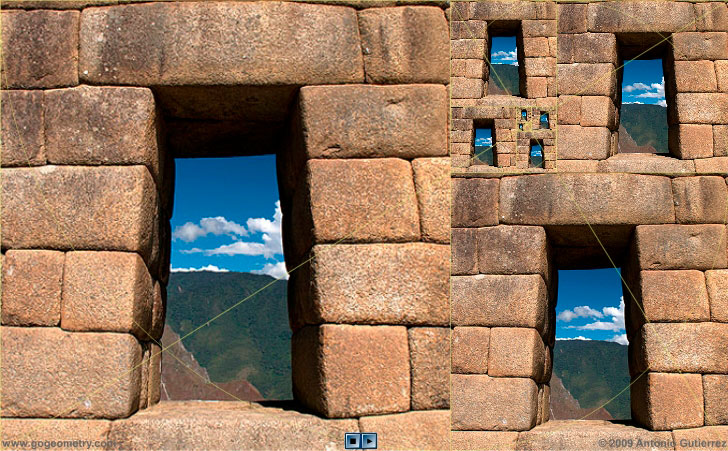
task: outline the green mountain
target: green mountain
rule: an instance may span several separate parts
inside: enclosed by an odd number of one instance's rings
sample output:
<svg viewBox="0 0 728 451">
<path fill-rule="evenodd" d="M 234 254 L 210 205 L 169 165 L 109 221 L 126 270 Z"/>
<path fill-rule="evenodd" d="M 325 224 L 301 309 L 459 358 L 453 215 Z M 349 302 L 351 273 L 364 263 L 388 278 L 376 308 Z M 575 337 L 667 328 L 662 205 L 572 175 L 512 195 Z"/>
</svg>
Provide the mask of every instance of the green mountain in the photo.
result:
<svg viewBox="0 0 728 451">
<path fill-rule="evenodd" d="M 184 345 L 207 372 L 212 382 L 226 382 L 243 379 L 247 380 L 259 390 L 265 399 L 292 399 L 290 356 L 290 344 L 291 332 L 289 328 L 286 296 L 287 282 L 264 275 L 241 273 L 198 272 L 182 273 L 171 273 L 168 289 L 166 324 L 182 337 L 204 323 L 270 283 L 271 285 L 222 316 L 206 325 L 183 341 Z"/>
<path fill-rule="evenodd" d="M 638 146 L 650 145 L 656 149 L 658 153 L 668 153 L 668 133 L 667 112 L 666 108 L 658 105 L 636 104 L 623 104 L 621 109 L 620 118 L 620 122 L 634 140 Z"/>
<path fill-rule="evenodd" d="M 495 82 L 497 89 L 493 90 L 492 87 L 489 87 L 489 94 L 506 94 L 505 90 L 512 95 L 519 95 L 519 81 L 518 66 L 515 66 L 507 64 L 492 64 L 490 70 L 490 78 L 491 82 Z"/>
<path fill-rule="evenodd" d="M 593 409 L 600 407 L 616 396 L 616 398 L 603 407 L 616 419 L 631 419 L 629 388 L 617 396 L 630 382 L 628 366 L 627 346 L 612 342 L 592 340 L 588 341 L 576 340 L 559 340 L 555 343 L 553 360 L 554 364 L 553 371 L 562 381 L 564 386 L 579 403 L 582 408 Z"/>
</svg>

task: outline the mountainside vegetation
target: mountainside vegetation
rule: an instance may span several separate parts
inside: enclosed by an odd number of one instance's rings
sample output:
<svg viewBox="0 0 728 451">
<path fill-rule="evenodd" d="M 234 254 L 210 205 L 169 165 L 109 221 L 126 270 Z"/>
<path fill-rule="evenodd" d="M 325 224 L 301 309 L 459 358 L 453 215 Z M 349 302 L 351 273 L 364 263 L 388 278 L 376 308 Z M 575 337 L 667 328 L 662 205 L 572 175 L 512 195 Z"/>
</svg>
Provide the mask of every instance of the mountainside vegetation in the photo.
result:
<svg viewBox="0 0 728 451">
<path fill-rule="evenodd" d="M 664 153 L 668 153 L 668 133 L 667 112 L 666 108 L 658 105 L 636 104 L 623 104 L 621 108 L 620 117 L 620 123 L 634 140 L 638 146 L 642 146 L 649 145 L 655 148 L 658 154 Z"/>
<path fill-rule="evenodd" d="M 492 64 L 490 68 L 490 81 L 488 94 L 496 94 L 507 95 L 508 92 L 511 95 L 519 95 L 519 83 L 518 66 L 514 66 L 509 64 Z"/>
</svg>

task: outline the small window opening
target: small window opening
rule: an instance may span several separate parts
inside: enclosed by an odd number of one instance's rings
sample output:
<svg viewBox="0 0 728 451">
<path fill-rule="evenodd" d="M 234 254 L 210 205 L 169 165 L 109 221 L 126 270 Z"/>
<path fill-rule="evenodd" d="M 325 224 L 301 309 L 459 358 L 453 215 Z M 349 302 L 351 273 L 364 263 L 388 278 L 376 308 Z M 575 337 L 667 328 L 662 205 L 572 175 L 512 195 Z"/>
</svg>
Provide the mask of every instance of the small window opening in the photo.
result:
<svg viewBox="0 0 728 451">
<path fill-rule="evenodd" d="M 523 123 L 520 123 L 518 124 L 519 130 L 523 131 L 524 127 L 523 129 Z"/>
<path fill-rule="evenodd" d="M 489 25 L 488 78 L 487 95 L 504 95 L 521 96 L 521 80 L 523 71 L 521 65 L 523 58 L 522 41 L 519 37 L 520 21 L 496 21 Z"/>
<path fill-rule="evenodd" d="M 549 116 L 547 112 L 541 112 L 540 117 L 540 128 L 545 129 L 549 129 Z"/>
<path fill-rule="evenodd" d="M 492 126 L 483 126 L 475 129 L 474 150 L 473 162 L 476 164 L 484 164 L 494 166 L 495 164 L 495 160 L 493 136 L 493 130 Z"/>
<path fill-rule="evenodd" d="M 525 121 L 526 120 L 528 119 L 528 114 L 527 110 L 523 109 L 525 110 L 521 110 L 521 119 Z"/>
<path fill-rule="evenodd" d="M 529 155 L 529 168 L 544 168 L 544 163 L 543 144 L 541 140 L 531 140 L 530 150 Z"/>
</svg>

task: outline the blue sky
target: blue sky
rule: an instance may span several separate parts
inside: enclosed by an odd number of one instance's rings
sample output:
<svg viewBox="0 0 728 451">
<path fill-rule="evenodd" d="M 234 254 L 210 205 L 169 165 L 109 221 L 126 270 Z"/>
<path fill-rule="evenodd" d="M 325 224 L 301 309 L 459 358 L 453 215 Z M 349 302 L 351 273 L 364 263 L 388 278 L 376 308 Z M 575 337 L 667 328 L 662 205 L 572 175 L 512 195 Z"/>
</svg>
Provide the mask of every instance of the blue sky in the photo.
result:
<svg viewBox="0 0 728 451">
<path fill-rule="evenodd" d="M 659 104 L 666 107 L 665 101 L 664 80 L 662 64 L 662 60 L 658 59 L 654 60 L 639 60 L 625 61 L 625 65 L 623 69 L 622 100 L 623 104 L 630 103 Z"/>
<path fill-rule="evenodd" d="M 518 65 L 516 48 L 516 37 L 513 36 L 492 37 L 490 60 L 492 64 L 509 64 L 517 66 Z"/>
<path fill-rule="evenodd" d="M 622 291 L 619 273 L 612 269 L 580 270 L 559 270 L 558 295 L 556 310 L 557 316 L 556 339 L 581 339 L 614 341 L 627 345 L 624 323 L 624 303 L 622 299 Z"/>
<path fill-rule="evenodd" d="M 173 271 L 187 271 L 198 270 L 254 272 L 268 274 L 278 278 L 286 278 L 282 254 L 279 199 L 274 155 L 252 157 L 181 159 L 176 159 L 176 180 L 173 216 L 171 220 L 172 230 L 172 242 L 171 265 Z"/>
</svg>

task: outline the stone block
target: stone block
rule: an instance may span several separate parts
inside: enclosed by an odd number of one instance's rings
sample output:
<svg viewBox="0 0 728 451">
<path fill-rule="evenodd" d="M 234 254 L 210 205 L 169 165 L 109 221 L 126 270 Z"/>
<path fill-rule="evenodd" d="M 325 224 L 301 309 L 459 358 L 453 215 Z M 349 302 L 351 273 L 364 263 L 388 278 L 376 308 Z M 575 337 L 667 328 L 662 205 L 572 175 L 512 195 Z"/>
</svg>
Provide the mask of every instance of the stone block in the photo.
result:
<svg viewBox="0 0 728 451">
<path fill-rule="evenodd" d="M 301 89 L 299 106 L 301 111 L 302 125 L 306 131 L 304 141 L 308 158 L 396 157 L 409 158 L 447 155 L 447 92 L 444 86 L 430 85 L 396 86 L 377 86 L 349 85 L 345 86 L 309 86 Z"/>
<path fill-rule="evenodd" d="M 411 379 L 411 410 L 447 409 L 449 405 L 450 391 L 449 383 L 450 369 L 450 328 L 422 327 L 408 328 L 408 335 L 410 355 Z"/>
<path fill-rule="evenodd" d="M 615 65 L 610 63 L 572 63 L 570 64 L 557 64 L 559 94 L 566 95 L 582 95 L 605 96 L 613 97 L 616 93 L 616 76 Z"/>
<path fill-rule="evenodd" d="M 127 84 L 139 86 L 181 85 L 304 85 L 360 82 L 364 80 L 363 63 L 355 9 L 336 6 L 278 2 L 224 2 L 214 3 L 166 2 L 85 9 L 81 14 L 79 70 L 83 80 L 95 84 Z"/>
<path fill-rule="evenodd" d="M 728 211 L 728 188 L 723 177 L 700 176 L 696 177 L 680 177 L 672 180 L 676 216 L 677 222 L 685 224 L 696 223 L 708 223 L 717 224 L 725 221 L 726 211 Z"/>
<path fill-rule="evenodd" d="M 477 229 L 453 228 L 451 234 L 451 249 L 452 255 L 451 274 L 455 275 L 464 274 L 478 274 L 478 263 Z"/>
<path fill-rule="evenodd" d="M 538 77 L 530 76 L 526 78 L 525 85 L 525 91 L 524 95 L 528 98 L 540 98 L 548 96 L 548 77 Z"/>
<path fill-rule="evenodd" d="M 452 277 L 451 288 L 452 307 L 451 316 L 452 325 L 463 326 L 490 326 L 531 327 L 543 332 L 547 305 L 547 288 L 541 276 L 535 275 L 491 275 L 457 276 Z"/>
<path fill-rule="evenodd" d="M 80 13 L 76 11 L 60 11 L 41 10 L 37 11 L 2 11 L 3 30 L 2 43 L 2 51 L 4 58 L 1 77 L 3 88 L 19 89 L 38 88 L 48 88 L 78 85 L 78 49 L 79 43 L 78 32 Z"/>
<path fill-rule="evenodd" d="M 692 5 L 684 2 L 672 2 L 666 3 L 659 0 L 650 0 L 644 1 L 637 0 L 620 2 L 618 9 L 611 4 L 601 3 L 590 3 L 587 12 L 589 31 L 604 32 L 658 32 L 662 33 L 675 32 L 694 29 L 695 16 Z M 656 10 L 660 11 L 659 15 L 654 14 Z"/>
<path fill-rule="evenodd" d="M 148 372 L 148 398 L 147 403 L 149 408 L 160 401 L 161 393 L 161 373 L 162 351 L 161 346 L 155 343 L 150 343 L 149 367 Z"/>
<path fill-rule="evenodd" d="M 499 179 L 470 178 L 454 178 L 451 181 L 452 195 L 451 222 L 453 227 L 477 227 L 498 225 Z"/>
<path fill-rule="evenodd" d="M 703 408 L 703 394 L 702 379 L 700 374 L 646 373 L 631 385 L 632 415 L 636 421 L 651 430 L 667 430 L 702 426 L 704 421 Z"/>
<path fill-rule="evenodd" d="M 538 331 L 532 328 L 509 328 L 497 327 L 490 330 L 490 348 L 488 356 L 488 372 L 489 376 L 528 377 L 539 380 L 543 372 L 545 361 L 545 350 L 544 344 Z"/>
<path fill-rule="evenodd" d="M 695 171 L 698 173 L 714 174 L 721 175 L 728 173 L 728 156 L 723 157 L 718 157 L 702 159 L 698 159 L 694 160 L 695 166 Z"/>
<path fill-rule="evenodd" d="M 581 101 L 582 97 L 578 96 L 558 96 L 559 101 L 558 102 L 559 107 L 558 114 L 558 125 L 579 125 L 581 118 Z"/>
<path fill-rule="evenodd" d="M 97 251 L 74 251 L 67 254 L 64 268 L 61 319 L 61 327 L 66 330 L 83 331 L 125 332 L 134 334 L 142 341 L 149 340 L 147 333 L 151 328 L 152 307 L 154 294 L 152 279 L 143 260 L 137 253 Z"/>
<path fill-rule="evenodd" d="M 157 124 L 155 110 L 155 101 L 151 90 L 145 88 L 81 86 L 77 88 L 53 90 L 46 91 L 44 109 L 47 158 L 50 164 L 75 165 L 146 165 L 156 180 L 160 179 L 160 156 L 157 144 Z"/>
<path fill-rule="evenodd" d="M 486 54 L 486 43 L 485 39 L 452 39 L 450 42 L 450 59 L 483 59 Z"/>
<path fill-rule="evenodd" d="M 558 63 L 611 63 L 616 65 L 618 61 L 617 56 L 617 47 L 616 36 L 612 33 L 582 33 L 578 34 L 566 34 L 558 37 Z"/>
<path fill-rule="evenodd" d="M 486 21 L 478 20 L 467 20 L 465 21 L 455 20 L 451 22 L 450 39 L 487 39 L 487 26 Z"/>
<path fill-rule="evenodd" d="M 432 6 L 405 6 L 403 7 L 377 8 L 364 9 L 358 13 L 359 25 L 364 56 L 364 65 L 367 83 L 449 83 L 449 53 L 448 24 L 441 8 Z"/>
<path fill-rule="evenodd" d="M 558 157 L 566 159 L 579 159 L 602 160 L 608 158 L 610 153 L 611 137 L 610 130 L 606 127 L 584 127 L 573 125 L 561 125 L 559 128 L 559 135 L 557 147 Z M 582 97 L 582 122 L 589 113 L 584 104 L 584 99 L 589 97 Z M 606 99 L 611 103 L 610 97 L 603 97 Z"/>
<path fill-rule="evenodd" d="M 722 225 L 710 224 L 712 225 L 651 225 L 637 226 L 635 233 L 635 239 L 639 264 L 642 269 L 658 270 L 663 269 L 693 269 L 704 270 L 724 268 L 728 267 L 725 247 L 726 233 L 726 227 Z"/>
<path fill-rule="evenodd" d="M 496 451 L 516 451 L 516 442 L 519 434 L 518 432 L 496 431 L 451 431 L 451 449 L 454 451 L 477 451 L 486 449 Z"/>
<path fill-rule="evenodd" d="M 488 370 L 488 360 L 490 329 L 485 327 L 455 327 L 452 334 L 451 357 L 451 367 L 453 373 L 461 373 L 487 374 Z"/>
<path fill-rule="evenodd" d="M 609 161 L 609 159 L 600 161 L 594 160 L 557 160 L 555 168 L 561 173 L 576 172 L 576 173 L 591 172 L 597 172 L 598 165 Z M 620 172 L 629 172 L 627 171 L 617 171 Z"/>
<path fill-rule="evenodd" d="M 673 431 L 675 445 L 675 449 L 679 451 L 704 451 L 713 450 L 718 447 L 723 446 L 723 443 L 728 442 L 728 426 L 708 426 L 704 427 L 687 429 L 677 429 Z"/>
<path fill-rule="evenodd" d="M 151 320 L 149 333 L 154 340 L 160 340 L 163 332 L 165 322 L 166 304 L 167 297 L 166 290 L 166 286 L 158 281 L 154 281 Z"/>
<path fill-rule="evenodd" d="M 634 349 L 630 351 L 633 355 L 634 365 L 630 365 L 630 371 L 634 376 L 645 370 L 657 372 L 704 373 L 728 373 L 728 324 L 722 323 L 705 322 L 701 323 L 650 323 L 643 325 L 641 331 L 634 340 Z"/>
<path fill-rule="evenodd" d="M 521 20 L 552 19 L 556 19 L 556 4 L 552 2 L 539 2 L 500 0 L 493 0 L 485 2 L 472 2 L 471 5 L 472 18 L 476 19 L 497 21 L 500 20 Z"/>
<path fill-rule="evenodd" d="M 142 411 L 128 419 L 113 422 L 108 438 L 119 448 L 139 450 L 182 449 L 251 449 L 280 450 L 303 449 L 344 449 L 344 433 L 360 431 L 356 419 L 338 420 L 326 420 L 313 415 L 271 407 L 263 407 L 258 404 L 223 401 L 178 401 L 160 403 L 152 408 Z"/>
<path fill-rule="evenodd" d="M 587 30 L 587 4 L 566 4 L 560 3 L 558 6 L 558 34 L 575 33 L 585 33 Z"/>
<path fill-rule="evenodd" d="M 724 124 L 728 123 L 728 94 L 720 93 L 678 93 L 676 96 L 675 109 L 676 120 L 672 120 L 673 123 L 685 124 L 689 123 L 694 124 Z"/>
<path fill-rule="evenodd" d="M 581 100 L 581 111 L 580 124 L 582 127 L 606 127 L 612 130 L 616 128 L 616 118 L 617 112 L 615 106 L 610 97 L 590 96 L 584 96 Z M 606 138 L 612 139 L 609 133 L 600 128 L 600 132 L 595 133 L 595 138 L 598 138 L 600 145 L 606 145 Z M 582 133 L 593 130 L 581 128 Z"/>
<path fill-rule="evenodd" d="M 423 243 L 403 243 L 399 244 L 382 244 L 352 245 L 346 244 L 318 245 L 313 248 L 311 266 L 313 284 L 311 288 L 310 304 L 303 309 L 306 322 L 310 324 L 331 323 L 366 323 L 447 325 L 449 321 L 448 287 L 449 277 L 449 246 Z"/>
<path fill-rule="evenodd" d="M 328 418 L 354 417 L 359 416 L 400 412 L 410 410 L 410 371 L 407 330 L 404 326 L 371 326 L 323 325 L 303 328 L 294 333 L 292 340 L 292 368 L 294 397 L 307 407 Z"/>
<path fill-rule="evenodd" d="M 674 75 L 677 91 L 682 93 L 697 92 L 713 92 L 717 91 L 717 84 L 715 67 L 713 61 L 674 61 Z"/>
<path fill-rule="evenodd" d="M 544 57 L 551 56 L 550 54 L 549 41 L 548 37 L 532 37 L 530 38 L 523 38 L 523 45 L 524 53 L 527 58 L 538 57 Z"/>
<path fill-rule="evenodd" d="M 670 127 L 668 131 L 669 147 L 676 157 L 683 159 L 708 158 L 713 157 L 713 139 L 712 126 L 708 124 L 680 124 L 676 126 Z"/>
<path fill-rule="evenodd" d="M 80 167 L 44 166 L 39 168 L 11 168 L 3 170 L 2 247 L 6 249 L 23 248 L 118 250 L 138 252 L 147 260 L 151 251 L 152 229 L 155 221 L 157 198 L 155 183 L 145 166 L 105 167 Z"/>
<path fill-rule="evenodd" d="M 714 157 L 724 157 L 728 156 L 728 125 L 713 125 L 713 137 L 714 141 L 713 143 Z"/>
<path fill-rule="evenodd" d="M 485 274 L 539 274 L 548 281 L 547 239 L 543 227 L 521 226 L 511 226 L 501 225 L 478 229 L 478 262 L 479 272 Z"/>
<path fill-rule="evenodd" d="M 543 37 L 556 36 L 557 31 L 556 26 L 557 25 L 555 20 L 521 20 L 521 31 L 524 37 Z"/>
<path fill-rule="evenodd" d="M 307 164 L 313 239 L 315 243 L 336 242 L 341 240 L 358 242 L 415 241 L 420 239 L 419 216 L 411 166 L 408 161 L 390 158 L 377 159 L 323 160 L 309 160 Z"/>
<path fill-rule="evenodd" d="M 126 334 L 104 333 L 69 333 L 57 328 L 2 327 L 2 374 L 3 386 L 2 407 L 4 416 L 21 417 L 122 418 L 130 415 L 137 410 L 140 390 L 140 371 L 137 367 L 141 362 L 141 346 L 133 336 Z"/>
<path fill-rule="evenodd" d="M 669 448 L 672 441 L 672 435 L 669 431 L 661 432 L 648 431 L 642 428 L 610 421 L 598 420 L 551 420 L 533 429 L 519 434 L 516 449 L 526 451 L 559 450 L 592 450 L 600 443 L 619 443 L 623 440 L 627 443 L 642 443 L 641 448 L 657 451 Z"/>
<path fill-rule="evenodd" d="M 62 284 L 64 257 L 62 252 L 42 250 L 8 250 L 3 258 L 2 273 L 2 324 L 17 326 L 56 326 L 60 321 Z"/>
<path fill-rule="evenodd" d="M 414 174 L 415 189 L 417 194 L 422 236 L 425 241 L 444 243 L 449 243 L 450 231 L 450 222 L 448 217 L 450 212 L 450 179 L 451 167 L 449 158 L 422 158 L 411 161 Z"/>
<path fill-rule="evenodd" d="M 695 172 L 695 165 L 693 160 L 682 160 L 669 156 L 641 153 L 618 153 L 605 160 L 598 161 L 593 161 L 595 165 L 594 169 L 588 168 L 593 172 L 606 172 L 648 174 L 660 175 L 667 174 L 691 174 Z M 559 161 L 559 166 L 562 171 L 568 161 Z"/>
<path fill-rule="evenodd" d="M 451 97 L 454 99 L 478 99 L 483 97 L 483 79 L 476 79 L 461 77 L 453 77 L 451 80 L 450 90 L 451 88 Z"/>
<path fill-rule="evenodd" d="M 373 416 L 359 418 L 360 431 L 377 433 L 379 446 L 386 449 L 407 449 L 430 450 L 436 451 L 450 449 L 450 418 L 449 411 L 441 410 L 433 410 L 429 411 L 400 413 L 402 414 Z"/>
<path fill-rule="evenodd" d="M 32 442 L 39 446 L 43 446 L 47 444 L 64 442 L 69 443 L 76 440 L 88 442 L 102 442 L 106 440 L 111 424 L 109 420 L 67 419 L 24 419 L 2 418 L 3 438 L 8 444 L 15 442 L 26 442 L 29 446 Z M 59 446 L 45 449 L 69 450 L 73 447 Z"/>
<path fill-rule="evenodd" d="M 672 45 L 674 49 L 674 57 L 676 61 L 685 60 L 723 60 L 728 59 L 728 33 L 724 32 L 681 32 L 672 34 Z"/>
<path fill-rule="evenodd" d="M 711 321 L 720 322 L 728 322 L 728 270 L 710 270 L 705 272 L 706 278 L 706 283 L 709 297 L 711 316 Z"/>
<path fill-rule="evenodd" d="M 453 430 L 508 430 L 517 431 L 528 430 L 535 426 L 538 390 L 535 382 L 528 378 L 494 378 L 484 375 L 470 375 L 452 374 L 451 379 L 452 388 L 451 401 L 451 418 Z"/>
<path fill-rule="evenodd" d="M 723 60 L 721 61 L 715 61 L 714 63 L 716 71 L 717 86 L 719 91 L 726 93 L 728 92 L 728 61 Z"/>
<path fill-rule="evenodd" d="M 525 58 L 524 65 L 524 70 L 527 77 L 531 77 L 535 76 L 538 77 L 555 76 L 556 68 L 556 59 L 549 57 L 542 57 L 538 58 Z"/>
<path fill-rule="evenodd" d="M 35 166 L 45 164 L 46 160 L 43 115 L 43 91 L 14 91 L 2 90 L 0 99 L 3 106 L 0 110 L 0 123 L 2 140 L 1 167 L 22 166 Z"/>
<path fill-rule="evenodd" d="M 587 221 L 591 224 L 613 225 L 636 224 L 657 224 L 674 221 L 674 213 L 670 178 L 664 177 L 629 174 L 593 174 L 564 173 L 560 174 L 543 174 L 501 178 L 500 217 L 502 223 L 552 225 L 583 224 Z"/>
<path fill-rule="evenodd" d="M 712 425 L 724 425 L 728 424 L 728 375 L 709 375 L 707 374 L 703 376 L 703 392 L 705 403 L 705 424 L 709 426 Z"/>
<path fill-rule="evenodd" d="M 636 330 L 646 321 L 651 322 L 687 322 L 710 321 L 710 311 L 704 273 L 700 271 L 692 270 L 672 270 L 668 271 L 640 271 L 641 309 L 632 320 L 636 323 Z"/>
</svg>

